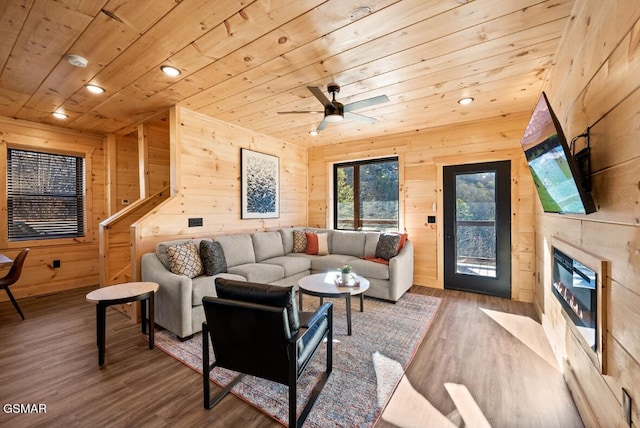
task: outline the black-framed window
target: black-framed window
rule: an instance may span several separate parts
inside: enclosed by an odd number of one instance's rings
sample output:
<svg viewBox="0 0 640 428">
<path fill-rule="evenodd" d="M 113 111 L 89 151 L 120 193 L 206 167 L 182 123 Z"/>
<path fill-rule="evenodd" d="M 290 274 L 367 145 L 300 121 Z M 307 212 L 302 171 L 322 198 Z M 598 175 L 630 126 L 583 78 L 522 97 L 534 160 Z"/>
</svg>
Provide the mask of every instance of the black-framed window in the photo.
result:
<svg viewBox="0 0 640 428">
<path fill-rule="evenodd" d="M 9 148 L 7 153 L 8 239 L 12 241 L 80 237 L 85 235 L 85 209 L 84 205 L 85 179 L 85 161 L 83 157 L 22 150 Z"/>
<path fill-rule="evenodd" d="M 334 229 L 396 231 L 399 227 L 399 198 L 398 157 L 334 164 Z"/>
</svg>

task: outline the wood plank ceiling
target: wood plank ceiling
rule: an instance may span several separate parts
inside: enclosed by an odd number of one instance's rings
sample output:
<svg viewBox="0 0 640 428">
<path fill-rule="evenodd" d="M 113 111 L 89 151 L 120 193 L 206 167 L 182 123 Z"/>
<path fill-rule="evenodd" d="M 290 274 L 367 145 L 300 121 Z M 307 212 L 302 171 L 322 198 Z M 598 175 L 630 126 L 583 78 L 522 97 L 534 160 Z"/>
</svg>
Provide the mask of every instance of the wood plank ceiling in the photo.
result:
<svg viewBox="0 0 640 428">
<path fill-rule="evenodd" d="M 243 0 L 6 0 L 0 3 L 0 115 L 95 132 L 127 134 L 140 122 L 166 110 L 175 103 L 234 124 L 306 146 L 329 144 L 486 118 L 532 110 L 559 47 L 560 37 L 571 15 L 574 0 L 295 0 Z M 391 101 L 355 111 L 378 120 L 373 125 L 350 120 L 330 124 L 316 137 L 308 135 L 320 122 L 324 114 L 277 114 L 282 111 L 323 109 L 306 86 L 326 87 L 333 81 L 342 87 L 336 98 L 344 104 L 386 94 Z M 89 61 L 85 68 L 73 67 L 66 59 L 69 54 L 81 55 Z M 183 73 L 173 78 L 162 74 L 160 65 L 176 66 Z M 83 85 L 90 83 L 106 89 L 104 94 L 91 94 Z M 469 95 L 476 101 L 463 107 L 456 101 Z M 54 110 L 69 116 L 63 121 L 50 116 Z"/>
</svg>

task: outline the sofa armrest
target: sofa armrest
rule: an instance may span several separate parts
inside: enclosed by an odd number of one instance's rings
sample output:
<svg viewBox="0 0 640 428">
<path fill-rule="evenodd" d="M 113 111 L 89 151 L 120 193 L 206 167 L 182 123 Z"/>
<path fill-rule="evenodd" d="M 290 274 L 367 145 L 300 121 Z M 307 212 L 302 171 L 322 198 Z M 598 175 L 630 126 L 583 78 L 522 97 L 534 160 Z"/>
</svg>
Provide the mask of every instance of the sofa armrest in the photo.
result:
<svg viewBox="0 0 640 428">
<path fill-rule="evenodd" d="M 413 285 L 414 263 L 414 251 L 412 242 L 407 240 L 399 254 L 389 260 L 389 281 L 390 285 L 389 296 L 390 300 L 396 301 Z"/>
<path fill-rule="evenodd" d="M 192 279 L 185 276 L 175 274 L 165 268 L 154 252 L 142 255 L 141 262 L 141 280 L 159 283 L 159 289 L 155 297 L 155 322 L 170 331 L 182 338 L 193 335 L 192 318 Z"/>
</svg>

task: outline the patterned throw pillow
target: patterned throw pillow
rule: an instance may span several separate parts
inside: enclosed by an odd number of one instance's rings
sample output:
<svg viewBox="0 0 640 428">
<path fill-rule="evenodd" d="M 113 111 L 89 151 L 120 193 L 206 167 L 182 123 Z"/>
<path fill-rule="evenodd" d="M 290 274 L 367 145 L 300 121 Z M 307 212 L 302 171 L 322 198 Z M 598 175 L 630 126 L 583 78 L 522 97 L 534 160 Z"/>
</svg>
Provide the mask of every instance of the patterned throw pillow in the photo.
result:
<svg viewBox="0 0 640 428">
<path fill-rule="evenodd" d="M 175 274 L 182 275 L 192 278 L 203 274 L 203 266 L 196 245 L 192 242 L 188 242 L 183 244 L 168 247 L 167 252 L 169 256 L 170 268 L 171 272 Z"/>
<path fill-rule="evenodd" d="M 375 257 L 384 259 L 385 260 L 389 260 L 397 255 L 401 236 L 395 233 L 382 233 L 379 238 L 376 249 Z"/>
<path fill-rule="evenodd" d="M 217 274 L 227 272 L 227 267 L 226 260 L 222 246 L 219 242 L 202 240 L 200 243 L 200 258 L 201 258 L 205 275 L 209 276 L 213 276 Z"/>
<path fill-rule="evenodd" d="M 305 253 L 307 245 L 307 240 L 305 232 L 300 230 L 293 230 L 293 248 L 292 253 Z"/>
</svg>

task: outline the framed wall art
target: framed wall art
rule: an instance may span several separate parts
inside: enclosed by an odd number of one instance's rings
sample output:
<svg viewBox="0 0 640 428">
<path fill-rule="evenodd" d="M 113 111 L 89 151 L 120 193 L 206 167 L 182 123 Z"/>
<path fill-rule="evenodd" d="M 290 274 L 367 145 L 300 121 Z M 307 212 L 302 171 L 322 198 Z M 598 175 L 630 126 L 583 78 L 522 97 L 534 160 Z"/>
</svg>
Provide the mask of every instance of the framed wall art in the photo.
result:
<svg viewBox="0 0 640 428">
<path fill-rule="evenodd" d="M 280 214 L 279 163 L 279 157 L 245 149 L 241 149 L 241 202 L 242 206 L 241 215 L 241 219 L 272 218 L 278 218 Z"/>
</svg>

